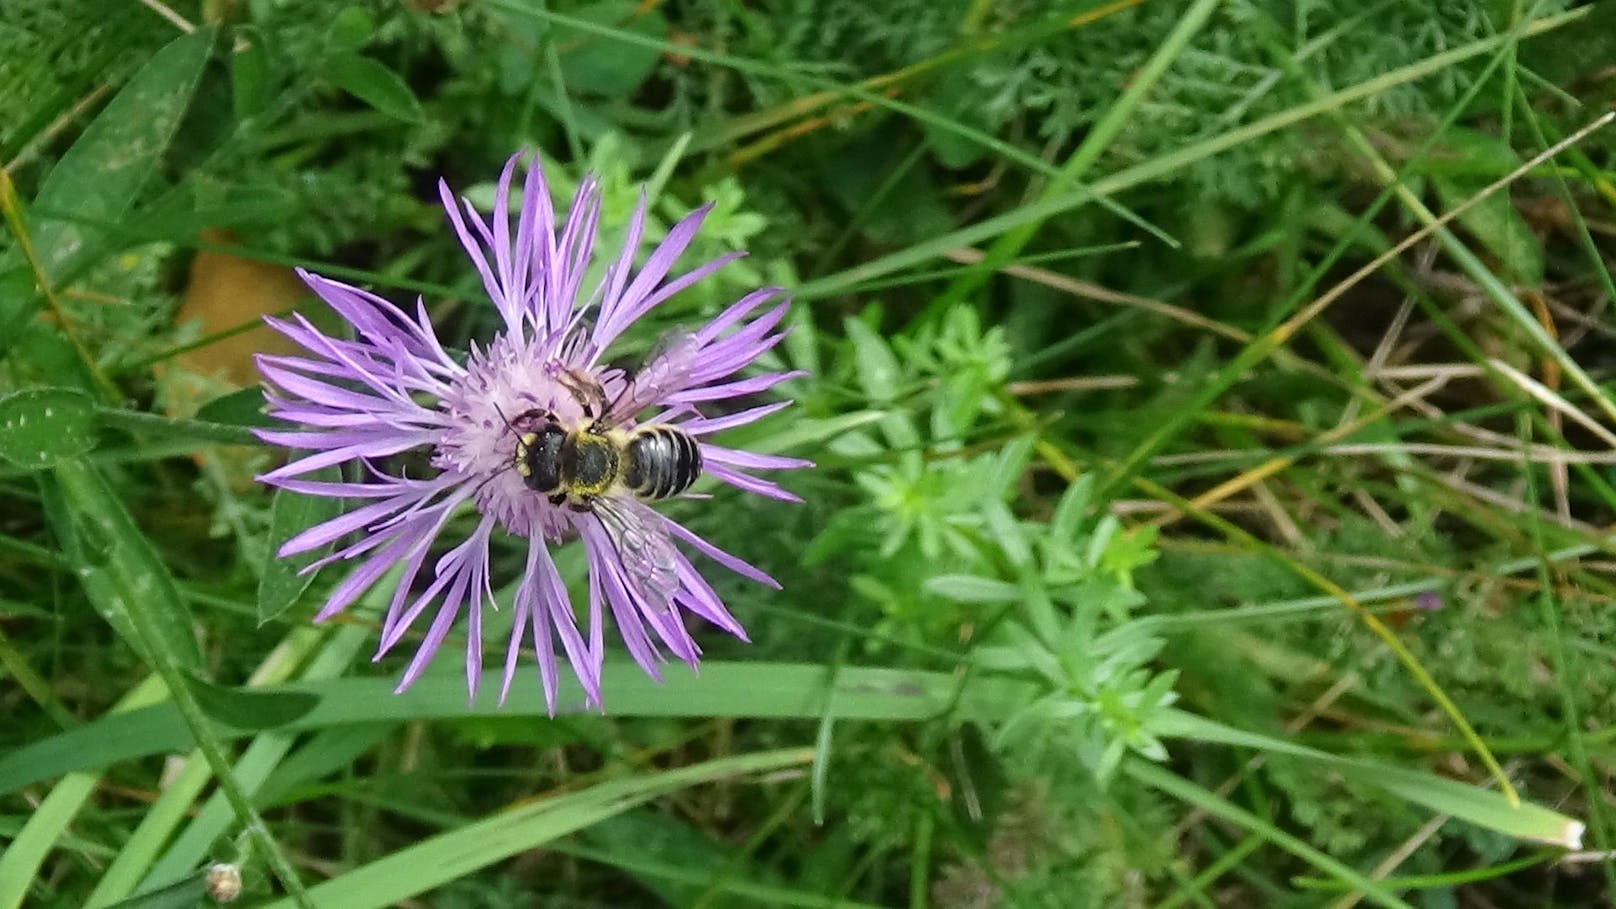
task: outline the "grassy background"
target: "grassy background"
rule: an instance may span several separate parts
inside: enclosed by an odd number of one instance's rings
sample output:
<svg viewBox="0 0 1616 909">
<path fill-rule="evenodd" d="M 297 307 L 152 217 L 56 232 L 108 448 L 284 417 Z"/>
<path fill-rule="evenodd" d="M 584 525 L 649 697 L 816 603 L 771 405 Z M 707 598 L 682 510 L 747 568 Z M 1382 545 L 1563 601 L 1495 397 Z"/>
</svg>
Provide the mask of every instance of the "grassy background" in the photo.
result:
<svg viewBox="0 0 1616 909">
<path fill-rule="evenodd" d="M 603 0 L 33 2 L 0 10 L 0 459 L 0 906 L 197 906 L 211 862 L 239 864 L 249 905 L 501 907 L 694 906 L 1261 906 L 1582 907 L 1616 894 L 1611 807 L 1616 406 L 1612 403 L 1616 129 L 1598 130 L 1544 162 L 1531 159 L 1609 110 L 1616 95 L 1616 6 L 1529 0 L 1442 4 L 1192 0 Z M 795 290 L 794 332 L 772 361 L 812 371 L 783 390 L 798 405 L 733 442 L 815 458 L 817 469 L 786 478 L 801 507 L 730 494 L 667 506 L 671 514 L 782 580 L 781 593 L 712 573 L 753 644 L 706 634 L 704 671 L 650 683 L 614 649 L 603 715 L 547 717 L 531 671 L 506 705 L 466 701 L 458 660 L 449 654 L 405 697 L 389 694 L 403 660 L 368 661 L 379 621 L 375 596 L 326 627 L 306 622 L 341 569 L 302 582 L 267 554 L 321 507 L 252 482 L 276 457 L 246 432 L 262 417 L 250 353 L 275 345 L 257 318 L 293 309 L 332 324 L 288 270 L 295 264 L 428 304 L 443 335 L 462 349 L 496 321 L 435 202 L 439 176 L 486 204 L 499 164 L 523 147 L 543 150 L 559 194 L 589 170 L 602 176 L 608 248 L 645 183 L 658 231 L 704 200 L 717 206 L 689 262 L 744 246 L 753 255 L 664 307 L 619 350 L 631 362 L 665 325 L 695 323 L 764 281 Z M 496 583 L 519 572 L 519 546 L 495 546 Z M 565 546 L 560 565 L 576 581 L 583 559 Z"/>
</svg>

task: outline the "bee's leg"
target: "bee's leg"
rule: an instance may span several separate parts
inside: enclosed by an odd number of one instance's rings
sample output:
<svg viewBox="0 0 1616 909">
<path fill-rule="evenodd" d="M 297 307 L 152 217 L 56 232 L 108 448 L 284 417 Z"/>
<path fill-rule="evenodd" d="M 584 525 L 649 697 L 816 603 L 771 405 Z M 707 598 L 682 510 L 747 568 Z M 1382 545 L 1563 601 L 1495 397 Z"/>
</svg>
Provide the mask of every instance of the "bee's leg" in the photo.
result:
<svg viewBox="0 0 1616 909">
<path fill-rule="evenodd" d="M 548 422 L 559 422 L 550 410 L 542 408 L 531 408 L 518 414 L 513 418 L 506 421 L 508 426 L 519 433 L 532 429 L 536 424 Z"/>
<path fill-rule="evenodd" d="M 566 500 L 568 495 L 564 492 L 558 492 L 548 496 L 548 500 L 552 505 L 561 506 Z"/>
<path fill-rule="evenodd" d="M 593 496 L 581 495 L 567 502 L 567 507 L 571 510 L 578 513 L 588 513 L 593 511 Z"/>
<path fill-rule="evenodd" d="M 577 370 L 569 368 L 560 368 L 557 373 L 557 379 L 572 395 L 579 404 L 586 418 L 593 421 L 605 416 L 609 407 L 604 390 L 595 379 Z"/>
</svg>

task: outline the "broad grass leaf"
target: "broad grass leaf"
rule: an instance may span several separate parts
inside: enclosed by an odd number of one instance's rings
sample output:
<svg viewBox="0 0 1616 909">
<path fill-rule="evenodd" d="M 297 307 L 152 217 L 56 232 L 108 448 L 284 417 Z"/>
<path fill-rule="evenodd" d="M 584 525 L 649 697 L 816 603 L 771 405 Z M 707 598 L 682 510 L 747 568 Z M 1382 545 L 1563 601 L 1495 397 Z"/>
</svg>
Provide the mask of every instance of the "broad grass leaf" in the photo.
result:
<svg viewBox="0 0 1616 909">
<path fill-rule="evenodd" d="M 111 905 L 106 909 L 193 909 L 213 902 L 207 899 L 207 870 L 198 871 L 179 881 L 149 892 L 134 896 Z"/>
<path fill-rule="evenodd" d="M 720 779 L 763 774 L 807 763 L 812 754 L 807 748 L 767 752 L 743 753 L 669 771 L 635 774 L 602 782 L 577 791 L 522 804 L 426 839 L 311 888 L 310 895 L 318 905 L 359 909 L 381 909 L 430 891 L 511 856 L 529 852 L 549 842 L 590 827 L 659 796 Z M 265 909 L 291 909 L 295 905 L 289 898 L 270 903 Z"/>
<path fill-rule="evenodd" d="M 1001 717 L 1031 697 L 1031 686 L 1020 680 L 981 677 L 964 682 L 953 674 L 868 667 L 843 667 L 833 674 L 819 664 L 703 662 L 700 675 L 673 672 L 660 684 L 627 660 L 607 663 L 602 679 L 604 697 L 613 717 L 661 717 L 819 719 L 828 713 L 836 718 L 910 722 L 934 718 L 952 709 L 965 720 Z M 543 693 L 536 685 L 515 685 L 503 705 L 488 697 L 468 703 L 464 678 L 456 673 L 424 676 L 405 693 L 395 695 L 393 678 L 344 678 L 265 687 L 254 692 L 304 692 L 320 696 L 320 704 L 281 729 L 302 732 L 356 724 L 392 724 L 431 719 L 449 720 L 470 717 L 531 717 L 536 722 L 548 722 Z M 172 703 L 105 717 L 0 754 L 0 794 L 79 769 L 90 769 L 189 747 L 191 734 Z M 558 701 L 564 709 L 584 712 L 582 690 L 574 679 L 563 681 Z M 479 684 L 482 691 L 499 691 L 502 670 L 487 670 Z M 225 728 L 217 730 L 220 740 L 241 737 L 246 732 Z"/>
<path fill-rule="evenodd" d="M 1319 764 L 1322 769 L 1337 772 L 1434 811 L 1445 813 L 1512 837 L 1555 844 L 1574 849 L 1579 848 L 1584 825 L 1576 820 L 1527 801 L 1513 807 L 1500 792 L 1429 774 L 1362 759 L 1343 757 L 1269 736 L 1237 729 L 1207 718 L 1169 708 L 1158 715 L 1157 735 L 1168 738 L 1184 738 L 1289 755 Z"/>
</svg>

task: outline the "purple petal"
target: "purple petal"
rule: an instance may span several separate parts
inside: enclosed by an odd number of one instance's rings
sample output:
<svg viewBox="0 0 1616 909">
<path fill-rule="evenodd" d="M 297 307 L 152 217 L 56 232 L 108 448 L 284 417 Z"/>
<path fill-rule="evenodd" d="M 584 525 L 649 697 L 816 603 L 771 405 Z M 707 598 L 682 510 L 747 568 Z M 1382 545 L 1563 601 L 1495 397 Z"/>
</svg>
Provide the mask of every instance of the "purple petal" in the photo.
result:
<svg viewBox="0 0 1616 909">
<path fill-rule="evenodd" d="M 689 389 L 666 398 L 669 403 L 693 403 L 738 397 L 763 391 L 789 379 L 805 376 L 807 372 L 800 370 L 770 373 L 732 382 Z"/>
<path fill-rule="evenodd" d="M 604 350 L 620 332 L 650 310 L 644 300 L 665 277 L 675 262 L 690 244 L 712 207 L 710 202 L 692 212 L 670 229 L 665 239 L 653 252 L 621 297 L 606 299 L 592 337 L 596 351 Z"/>
<path fill-rule="evenodd" d="M 443 482 L 412 489 L 407 487 L 397 494 L 382 501 L 375 502 L 306 529 L 285 542 L 276 553 L 283 558 L 320 547 L 358 529 L 386 520 L 401 512 L 413 512 L 419 509 L 433 496 L 452 485 L 452 482 Z M 437 506 L 441 508 L 458 502 L 461 499 L 453 499 Z"/>
<path fill-rule="evenodd" d="M 520 300 L 511 293 L 514 285 L 509 228 L 509 197 L 512 179 L 521 154 L 515 154 L 508 159 L 497 182 L 494 207 L 490 215 L 493 231 L 491 247 L 495 260 L 495 270 L 499 278 L 500 292 L 493 300 L 504 319 L 507 331 L 520 332 Z"/>
<path fill-rule="evenodd" d="M 692 270 L 669 282 L 641 303 L 642 314 L 649 311 L 680 292 L 709 276 L 724 266 L 748 255 L 747 251 L 734 251 L 718 257 Z"/>
<path fill-rule="evenodd" d="M 423 640 L 395 689 L 395 694 L 403 693 L 417 680 L 445 640 L 457 617 L 470 580 L 462 574 L 453 575 L 453 581 L 448 592 L 443 596 L 442 603 Z"/>
<path fill-rule="evenodd" d="M 757 469 L 799 469 L 813 466 L 813 462 L 802 459 L 758 454 L 714 445 L 703 442 L 700 446 L 704 460 L 742 468 Z"/>
<path fill-rule="evenodd" d="M 748 424 L 791 405 L 793 402 L 787 400 L 759 406 L 723 416 L 714 418 L 698 417 L 678 423 L 679 427 L 689 434 L 699 436 L 718 432 Z"/>
<path fill-rule="evenodd" d="M 481 552 L 476 551 L 479 544 L 478 536 L 472 535 L 439 558 L 434 568 L 434 580 L 428 587 L 394 623 L 391 629 L 384 631 L 378 653 L 385 653 L 398 643 L 408 629 L 426 608 L 444 589 L 464 576 L 466 565 L 474 559 L 480 559 L 486 566 L 487 556 L 487 540 L 485 534 L 480 542 Z"/>
<path fill-rule="evenodd" d="M 580 521 L 578 527 L 585 548 L 591 580 L 598 583 L 611 610 L 619 635 L 635 661 L 647 675 L 660 682 L 662 678 L 658 664 L 660 656 L 645 633 L 641 610 L 632 592 L 626 587 L 614 545 L 596 521 Z"/>
<path fill-rule="evenodd" d="M 713 342 L 728 327 L 738 322 L 750 312 L 784 293 L 784 289 L 770 286 L 758 289 L 748 293 L 731 305 L 696 333 L 704 344 Z M 785 303 L 791 302 L 788 296 Z"/>
<path fill-rule="evenodd" d="M 375 344 L 396 344 L 410 356 L 423 361 L 421 365 L 452 376 L 461 374 L 461 370 L 444 352 L 429 321 L 423 318 L 412 322 L 401 310 L 382 298 L 358 288 L 329 279 L 300 268 L 296 272 L 309 288 L 358 330 L 362 338 Z"/>
<path fill-rule="evenodd" d="M 468 229 L 457 202 L 446 181 L 439 180 L 439 194 L 442 205 L 463 247 L 482 279 L 484 287 L 491 300 L 500 300 L 503 296 L 498 282 L 490 268 L 482 250 L 482 246 L 475 240 Z"/>
<path fill-rule="evenodd" d="M 331 593 L 325 603 L 313 619 L 317 623 L 324 622 L 344 610 L 367 590 L 401 559 L 408 550 L 419 541 L 419 537 L 406 531 L 398 534 L 388 545 L 355 568 Z"/>
<path fill-rule="evenodd" d="M 600 674 L 603 657 L 603 640 L 596 638 L 587 646 L 580 634 L 567 591 L 542 539 L 530 539 L 530 564 L 536 571 L 536 602 L 546 606 L 548 614 L 544 616 L 535 615 L 535 621 L 542 620 L 547 627 L 554 627 L 560 637 L 565 654 L 590 703 L 600 704 Z M 592 637 L 600 633 L 598 608 L 591 604 Z M 552 680 L 554 676 L 554 654 L 550 657 Z M 541 670 L 545 662 L 541 656 Z"/>
<path fill-rule="evenodd" d="M 502 702 L 509 689 L 520 657 L 520 646 L 524 635 L 523 622 L 530 622 L 534 641 L 534 650 L 548 712 L 554 716 L 557 685 L 556 661 L 551 638 L 549 616 L 543 613 L 545 595 L 541 590 L 540 557 L 548 555 L 543 540 L 531 540 L 525 567 L 516 591 L 512 638 L 508 652 L 501 696 Z"/>
<path fill-rule="evenodd" d="M 619 258 L 609 267 L 603 280 L 603 299 L 593 335 L 594 351 L 597 356 L 622 329 L 615 324 L 618 304 L 622 298 L 624 286 L 632 270 L 633 260 L 641 241 L 648 203 L 642 188 L 627 230 Z M 602 335 L 603 328 L 609 331 L 610 335 Z"/>
<path fill-rule="evenodd" d="M 535 273 L 548 273 L 550 263 L 543 259 L 544 247 L 535 242 L 535 233 L 540 227 L 540 216 L 544 214 L 542 229 L 547 233 L 551 230 L 548 212 L 549 190 L 543 175 L 539 154 L 535 153 L 524 182 L 518 219 L 516 268 L 509 290 L 520 304 L 523 315 L 539 329 L 541 336 L 546 328 L 542 314 L 533 307 L 534 288 L 530 282 Z"/>
<path fill-rule="evenodd" d="M 523 640 L 526 632 L 530 609 L 527 597 L 523 596 L 520 586 L 513 607 L 513 620 L 510 637 L 507 643 L 507 650 L 498 702 L 502 707 L 507 698 L 520 660 Z M 550 704 L 551 696 L 546 689 L 546 703 Z M 554 710 L 552 705 L 549 709 L 553 717 Z M 527 580 L 524 576 L 524 585 Z"/>
<path fill-rule="evenodd" d="M 382 623 L 380 638 L 384 643 L 399 629 L 403 616 L 404 603 L 412 589 L 430 551 L 430 543 L 441 530 L 449 517 L 446 509 L 433 530 L 423 536 L 408 554 L 396 588 Z M 378 659 L 385 653 L 385 649 L 379 647 L 374 659 Z"/>
<path fill-rule="evenodd" d="M 604 709 L 600 694 L 600 674 L 604 659 L 603 618 L 602 614 L 600 580 L 595 572 L 589 571 L 586 583 L 590 631 L 590 638 L 588 651 L 589 663 L 583 667 L 575 665 L 575 669 L 582 669 L 579 675 L 586 692 L 586 706 L 593 706 Z"/>
<path fill-rule="evenodd" d="M 487 591 L 488 555 L 488 538 L 494 522 L 492 517 L 485 517 L 467 540 L 440 561 L 437 567 L 439 575 L 422 599 L 432 596 L 444 580 L 450 580 L 449 590 L 430 628 L 396 689 L 399 693 L 414 683 L 446 638 L 463 603 L 467 605 L 472 615 L 467 655 L 468 683 L 471 698 L 475 698 L 481 662 L 480 612 Z M 411 623 L 407 617 L 402 624 L 406 627 Z M 472 675 L 473 664 L 479 671 Z"/>
<path fill-rule="evenodd" d="M 729 336 L 705 348 L 701 368 L 694 371 L 692 380 L 694 384 L 703 384 L 725 377 L 755 361 L 774 347 L 786 336 L 785 332 L 767 333 L 773 326 L 768 323 L 769 316 L 782 310 L 777 309 Z"/>
<path fill-rule="evenodd" d="M 427 432 L 406 435 L 400 434 L 381 440 L 339 447 L 306 457 L 258 477 L 259 481 L 272 483 L 284 477 L 292 477 L 359 458 L 372 458 L 395 454 L 413 447 L 436 441 L 436 434 Z"/>
<path fill-rule="evenodd" d="M 703 554 L 737 574 L 779 590 L 781 585 L 767 574 L 746 562 L 728 553 L 676 522 L 663 516 L 664 527 L 674 536 L 682 540 Z"/>
<path fill-rule="evenodd" d="M 395 498 L 371 504 L 311 527 L 294 536 L 281 546 L 277 553 L 278 557 L 285 558 L 317 548 L 393 514 L 406 506 Z"/>
<path fill-rule="evenodd" d="M 557 300 L 562 301 L 569 307 L 576 307 L 579 290 L 590 260 L 596 239 L 601 202 L 598 182 L 592 176 L 586 175 L 579 185 L 558 245 L 561 259 L 555 271 L 557 282 Z"/>
<path fill-rule="evenodd" d="M 705 473 L 727 484 L 747 492 L 782 501 L 800 503 L 802 499 L 772 482 L 755 477 L 716 463 L 711 463 L 704 466 Z"/>
<path fill-rule="evenodd" d="M 707 621 L 744 641 L 750 641 L 741 625 L 725 607 L 717 594 L 683 554 L 678 555 L 678 573 L 684 588 L 678 598 L 681 604 Z"/>
</svg>

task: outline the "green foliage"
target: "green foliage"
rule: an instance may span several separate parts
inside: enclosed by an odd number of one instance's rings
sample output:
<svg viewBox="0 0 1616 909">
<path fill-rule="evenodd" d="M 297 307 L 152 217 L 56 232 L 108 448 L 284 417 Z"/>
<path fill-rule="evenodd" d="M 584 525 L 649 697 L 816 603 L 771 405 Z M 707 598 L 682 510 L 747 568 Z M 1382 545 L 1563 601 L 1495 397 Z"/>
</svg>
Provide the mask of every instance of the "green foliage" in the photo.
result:
<svg viewBox="0 0 1616 909">
<path fill-rule="evenodd" d="M 316 0 L 127 4 L 42 0 L 0 13 L 0 697 L 0 906 L 194 905 L 208 864 L 239 863 L 254 904 L 296 905 L 283 881 L 300 878 L 318 905 L 1047 907 L 1312 905 L 1344 894 L 1391 856 L 1380 904 L 1586 907 L 1616 892 L 1608 861 L 1522 866 L 1537 848 L 1608 850 L 1616 589 L 1608 579 L 1611 275 L 1616 130 L 1603 130 L 1485 200 L 1475 196 L 1610 103 L 1607 5 L 1224 0 L 1082 173 L 1122 218 L 1060 177 L 1181 19 L 1180 5 L 1079 0 L 766 0 L 326 3 Z M 260 390 L 218 378 L 252 362 L 230 344 L 261 317 L 243 284 L 194 303 L 196 250 L 329 273 L 409 305 L 419 293 L 452 350 L 484 342 L 498 321 L 436 203 L 439 178 L 486 211 L 499 166 L 518 149 L 539 154 L 557 207 L 592 173 L 603 188 L 600 249 L 616 248 L 644 192 L 648 244 L 699 204 L 713 209 L 682 264 L 752 251 L 660 307 L 611 354 L 634 364 L 665 328 L 702 322 L 760 283 L 802 290 L 766 367 L 806 372 L 781 387 L 787 414 L 732 432 L 735 445 L 817 461 L 783 482 L 806 502 L 787 507 L 707 482 L 666 512 L 781 581 L 780 592 L 713 571 L 713 587 L 749 629 L 750 644 L 696 628 L 703 671 L 647 680 L 612 648 L 606 715 L 548 717 L 529 666 L 504 702 L 466 700 L 462 668 L 447 656 L 406 696 L 393 696 L 398 660 L 364 661 L 391 589 L 318 628 L 307 621 L 347 569 L 272 554 L 332 506 L 252 482 L 279 457 L 248 431 L 264 424 Z M 1388 261 L 1262 355 L 1235 363 L 1252 339 L 1427 222 L 1419 206 L 1459 214 L 1442 234 Z M 1500 757 L 1526 806 L 1509 810 L 1483 763 L 1353 604 L 1381 621 Z M 950 293 L 974 253 L 1021 224 L 1037 225 L 1020 259 L 960 299 Z M 508 605 L 522 556 L 498 541 L 491 582 Z M 323 308 L 292 291 L 266 307 L 334 325 Z M 560 545 L 556 562 L 572 583 L 585 571 L 578 546 Z M 214 306 L 207 329 L 176 323 L 182 304 Z M 484 638 L 503 644 L 511 610 L 485 616 Z M 1374 209 L 1392 171 L 1403 194 Z"/>
</svg>

